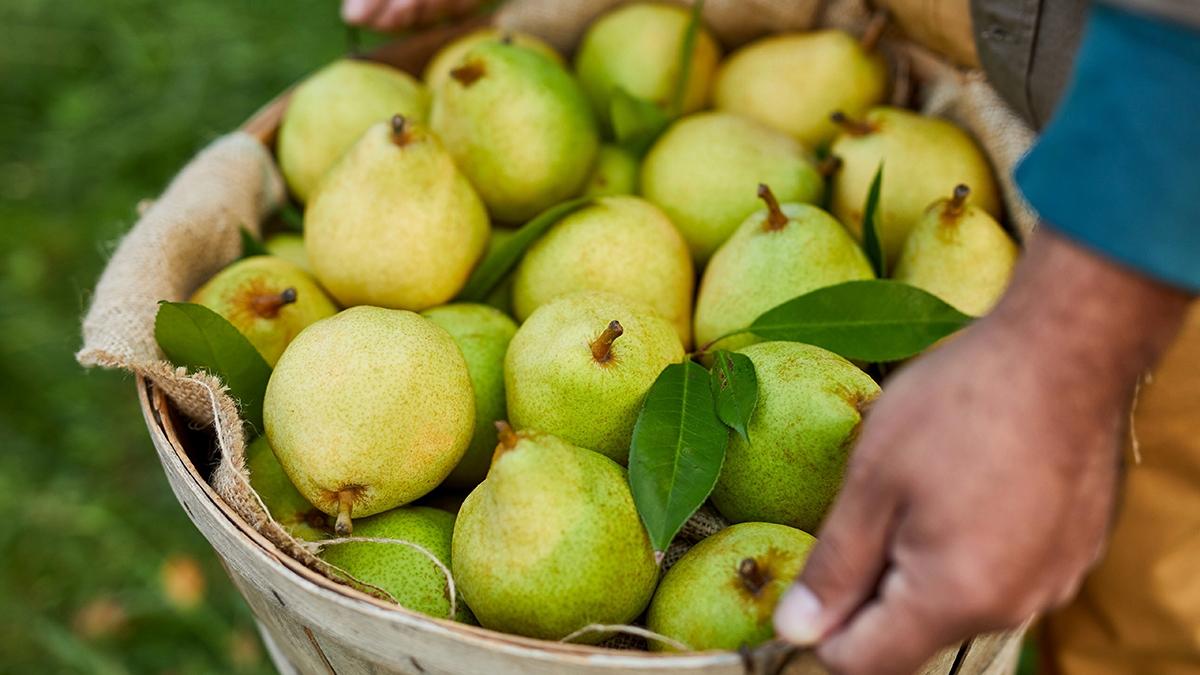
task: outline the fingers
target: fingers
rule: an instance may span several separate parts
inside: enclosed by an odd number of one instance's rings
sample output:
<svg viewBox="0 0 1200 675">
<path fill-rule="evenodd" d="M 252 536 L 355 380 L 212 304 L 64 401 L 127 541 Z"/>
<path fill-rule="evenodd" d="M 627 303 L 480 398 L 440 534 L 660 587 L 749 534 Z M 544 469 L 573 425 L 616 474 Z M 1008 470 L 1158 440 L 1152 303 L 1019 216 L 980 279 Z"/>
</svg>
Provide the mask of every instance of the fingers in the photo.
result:
<svg viewBox="0 0 1200 675">
<path fill-rule="evenodd" d="M 388 0 L 344 0 L 342 4 L 341 13 L 343 21 L 351 25 L 367 25 L 371 19 L 375 16 Z"/>
<path fill-rule="evenodd" d="M 433 23 L 448 17 L 460 15 L 473 9 L 479 4 L 479 0 L 343 0 L 342 9 L 342 17 L 345 22 L 352 25 L 365 26 L 375 29 L 389 31 L 399 30 L 413 26 Z"/>
</svg>

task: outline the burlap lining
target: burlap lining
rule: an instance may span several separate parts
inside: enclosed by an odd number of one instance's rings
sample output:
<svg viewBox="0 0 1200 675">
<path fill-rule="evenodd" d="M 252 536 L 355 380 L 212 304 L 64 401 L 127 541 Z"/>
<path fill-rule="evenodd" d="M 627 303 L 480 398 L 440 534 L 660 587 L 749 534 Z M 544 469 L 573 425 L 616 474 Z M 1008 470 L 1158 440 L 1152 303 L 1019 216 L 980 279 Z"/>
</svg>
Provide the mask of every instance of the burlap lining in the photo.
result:
<svg viewBox="0 0 1200 675">
<path fill-rule="evenodd" d="M 118 368 L 151 379 L 194 424 L 212 427 L 222 456 L 212 476 L 212 487 L 247 523 L 288 554 L 328 577 L 379 595 L 377 590 L 353 582 L 314 555 L 312 546 L 295 539 L 270 517 L 250 485 L 244 456 L 245 439 L 235 403 L 217 377 L 204 373 L 189 374 L 163 360 L 154 338 L 154 319 L 159 300 L 178 301 L 241 254 L 239 227 L 258 233 L 263 219 L 280 206 L 284 198 L 284 185 L 270 152 L 253 137 L 239 132 L 220 138 L 199 154 L 178 174 L 159 199 L 149 205 L 113 254 L 97 285 L 91 306 L 83 321 L 83 347 L 75 357 L 84 367 Z M 898 93 L 924 111 L 954 120 L 975 135 L 995 165 L 1005 196 L 1009 224 L 1021 238 L 1030 232 L 1036 222 L 1009 179 L 1012 167 L 1032 143 L 1033 133 L 1009 110 L 979 72 L 963 72 L 916 45 L 886 35 L 883 44 L 899 76 Z M 862 0 L 822 3 L 815 0 L 709 0 L 704 15 L 723 44 L 733 47 L 766 33 L 799 30 L 816 25 L 839 27 L 858 34 L 870 16 Z M 592 19 L 626 0 L 513 0 L 495 17 L 498 25 L 539 35 L 568 53 Z M 690 521 L 665 557 L 665 567 L 673 564 L 694 543 L 727 525 L 719 515 L 706 507 Z M 605 645 L 620 648 L 645 647 L 641 637 L 618 636 Z"/>
</svg>

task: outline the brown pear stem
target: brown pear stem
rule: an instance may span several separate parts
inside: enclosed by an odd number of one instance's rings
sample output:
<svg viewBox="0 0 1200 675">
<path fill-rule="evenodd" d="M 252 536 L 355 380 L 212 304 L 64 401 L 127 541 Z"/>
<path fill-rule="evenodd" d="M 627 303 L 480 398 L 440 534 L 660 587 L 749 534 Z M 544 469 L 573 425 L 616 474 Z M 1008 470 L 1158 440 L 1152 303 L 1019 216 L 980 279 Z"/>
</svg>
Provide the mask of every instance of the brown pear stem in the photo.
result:
<svg viewBox="0 0 1200 675">
<path fill-rule="evenodd" d="M 612 348 L 614 341 L 624 333 L 623 328 L 617 320 L 613 320 L 596 339 L 591 342 L 590 347 L 593 357 L 598 363 L 608 363 L 612 358 Z"/>
<path fill-rule="evenodd" d="M 817 167 L 818 171 L 822 177 L 828 179 L 835 175 L 843 167 L 843 161 L 840 156 L 830 155 L 820 161 Z"/>
<path fill-rule="evenodd" d="M 777 231 L 786 227 L 789 220 L 782 210 L 779 203 L 768 185 L 759 183 L 757 196 L 766 203 L 768 210 L 768 216 L 764 224 L 764 231 Z"/>
<path fill-rule="evenodd" d="M 514 41 L 513 34 L 506 32 L 500 36 L 499 40 L 502 44 L 507 45 L 512 45 Z"/>
<path fill-rule="evenodd" d="M 847 133 L 853 136 L 864 136 L 876 132 L 875 126 L 864 120 L 856 120 L 850 117 L 841 111 L 836 111 L 831 115 L 830 119 Z"/>
<path fill-rule="evenodd" d="M 411 126 L 406 117 L 400 114 L 396 114 L 391 119 L 392 141 L 398 146 L 402 147 L 408 144 L 411 139 Z"/>
<path fill-rule="evenodd" d="M 505 450 L 510 450 L 514 448 L 519 440 L 518 436 L 507 421 L 499 420 L 494 423 L 498 432 L 499 446 Z"/>
<path fill-rule="evenodd" d="M 889 11 L 883 7 L 874 12 L 860 40 L 860 45 L 865 52 L 874 52 L 889 24 L 891 19 Z"/>
<path fill-rule="evenodd" d="M 744 587 L 753 595 L 758 595 L 768 583 L 769 579 L 765 573 L 753 558 L 745 558 L 740 563 L 738 567 L 738 575 Z"/>
<path fill-rule="evenodd" d="M 338 503 L 338 512 L 335 524 L 335 533 L 340 536 L 348 536 L 352 534 L 353 528 L 351 517 L 355 492 L 352 490 L 341 490 L 337 493 Z"/>
<path fill-rule="evenodd" d="M 947 203 L 943 214 L 950 217 L 957 217 L 963 212 L 968 198 L 971 192 L 970 187 L 964 184 L 958 184 L 955 188 L 952 196 Z"/>
<path fill-rule="evenodd" d="M 257 315 L 263 318 L 275 318 L 283 306 L 297 302 L 297 292 L 294 287 L 290 287 L 277 294 L 266 294 L 256 295 L 252 298 L 251 303 L 252 308 Z"/>
</svg>

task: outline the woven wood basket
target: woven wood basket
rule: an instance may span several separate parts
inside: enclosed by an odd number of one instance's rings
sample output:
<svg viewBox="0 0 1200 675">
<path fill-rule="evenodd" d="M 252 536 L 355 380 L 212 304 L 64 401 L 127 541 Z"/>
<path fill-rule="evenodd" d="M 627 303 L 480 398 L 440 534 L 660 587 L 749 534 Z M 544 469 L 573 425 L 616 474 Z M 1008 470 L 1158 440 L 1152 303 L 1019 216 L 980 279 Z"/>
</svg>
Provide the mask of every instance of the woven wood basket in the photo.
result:
<svg viewBox="0 0 1200 675">
<path fill-rule="evenodd" d="M 208 481 L 216 450 L 210 432 L 192 429 L 163 393 L 144 377 L 136 378 L 142 413 L 174 494 L 192 521 L 209 541 L 254 614 L 271 657 L 282 673 L 425 673 L 505 675 L 551 673 L 702 673 L 709 675 L 760 673 L 816 674 L 825 672 L 809 652 L 774 643 L 748 653 L 712 652 L 673 655 L 562 644 L 529 639 L 419 615 L 334 582 L 295 561 L 251 527 L 213 491 Z M 1020 644 L 1020 633 L 980 637 L 939 654 L 922 672 L 926 675 L 1011 673 Z M 429 32 L 380 48 L 369 57 L 417 74 L 437 48 L 462 33 L 483 24 L 483 20 Z M 270 148 L 288 99 L 287 91 L 249 118 L 242 128 Z"/>
</svg>

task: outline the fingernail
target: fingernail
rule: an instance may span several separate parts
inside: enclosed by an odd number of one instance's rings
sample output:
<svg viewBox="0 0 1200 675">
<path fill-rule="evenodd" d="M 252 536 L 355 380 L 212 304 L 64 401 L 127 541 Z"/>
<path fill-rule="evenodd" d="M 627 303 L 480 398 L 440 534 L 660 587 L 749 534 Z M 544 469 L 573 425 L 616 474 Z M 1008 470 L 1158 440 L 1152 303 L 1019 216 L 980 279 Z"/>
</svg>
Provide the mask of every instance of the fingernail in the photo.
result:
<svg viewBox="0 0 1200 675">
<path fill-rule="evenodd" d="M 777 634 L 786 640 L 802 646 L 813 645 L 819 640 L 821 631 L 819 623 L 822 607 L 817 597 L 806 587 L 800 584 L 795 584 L 785 594 L 777 606 L 774 615 L 774 624 Z"/>
<path fill-rule="evenodd" d="M 362 21 L 366 19 L 371 7 L 371 0 L 344 0 L 342 7 L 342 17 L 344 21 L 351 22 Z"/>
</svg>

